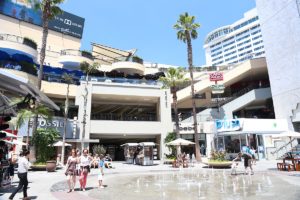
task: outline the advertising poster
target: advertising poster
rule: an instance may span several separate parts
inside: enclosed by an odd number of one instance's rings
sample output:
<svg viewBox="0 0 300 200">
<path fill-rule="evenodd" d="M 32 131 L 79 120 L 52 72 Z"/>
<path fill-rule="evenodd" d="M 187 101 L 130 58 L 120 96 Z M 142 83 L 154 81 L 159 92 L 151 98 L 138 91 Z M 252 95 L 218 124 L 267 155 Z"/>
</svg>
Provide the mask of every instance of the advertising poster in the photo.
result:
<svg viewBox="0 0 300 200">
<path fill-rule="evenodd" d="M 10 17 L 40 26 L 42 26 L 42 14 L 41 10 L 36 10 L 33 4 L 28 2 L 24 0 L 2 0 L 0 3 L 0 13 Z M 63 13 L 57 16 L 53 19 L 49 21 L 49 29 L 56 31 L 79 38 L 82 38 L 83 31 L 84 25 L 84 18 L 77 16 L 67 12 L 63 11 Z"/>
</svg>

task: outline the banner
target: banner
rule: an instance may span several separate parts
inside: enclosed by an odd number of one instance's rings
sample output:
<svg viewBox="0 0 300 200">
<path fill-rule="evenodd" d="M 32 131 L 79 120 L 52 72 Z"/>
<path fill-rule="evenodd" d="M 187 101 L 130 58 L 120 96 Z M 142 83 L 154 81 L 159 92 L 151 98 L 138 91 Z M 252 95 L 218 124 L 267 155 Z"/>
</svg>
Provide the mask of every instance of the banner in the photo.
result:
<svg viewBox="0 0 300 200">
<path fill-rule="evenodd" d="M 41 10 L 36 10 L 32 4 L 24 0 L 2 0 L 0 3 L 0 13 L 20 20 L 40 26 L 42 26 L 42 14 Z M 79 38 L 82 38 L 84 23 L 85 19 L 67 12 L 63 11 L 63 13 L 57 16 L 53 19 L 49 21 L 49 29 Z"/>
</svg>

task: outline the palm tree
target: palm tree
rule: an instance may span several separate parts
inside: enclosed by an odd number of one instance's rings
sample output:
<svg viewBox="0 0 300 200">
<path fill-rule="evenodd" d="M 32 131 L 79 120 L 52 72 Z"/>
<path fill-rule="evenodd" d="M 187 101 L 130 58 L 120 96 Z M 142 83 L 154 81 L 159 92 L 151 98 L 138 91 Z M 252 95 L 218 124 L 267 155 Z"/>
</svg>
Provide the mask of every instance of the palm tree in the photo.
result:
<svg viewBox="0 0 300 200">
<path fill-rule="evenodd" d="M 72 85 L 73 81 L 73 74 L 70 74 L 64 73 L 62 77 L 66 84 L 67 84 L 67 88 L 65 104 L 64 115 L 64 124 L 63 141 L 62 148 L 61 159 L 61 163 L 64 164 L 65 148 L 65 140 L 66 136 L 67 122 L 69 107 L 69 88 L 71 83 Z"/>
<path fill-rule="evenodd" d="M 47 107 L 43 105 L 38 105 L 38 107 L 31 109 L 24 109 L 18 110 L 18 113 L 16 119 L 16 126 L 18 130 L 22 125 L 24 125 L 26 121 L 28 122 L 27 127 L 27 136 L 26 141 L 27 147 L 28 149 L 29 142 L 29 138 L 30 120 L 33 118 L 38 115 L 45 119 L 50 119 L 52 118 L 52 114 L 51 110 Z M 32 133 L 33 135 L 33 132 Z"/>
<path fill-rule="evenodd" d="M 81 147 L 83 150 L 84 146 L 84 142 L 83 141 L 85 137 L 86 120 L 87 114 L 87 107 L 88 91 L 89 77 L 90 73 L 97 71 L 97 70 L 100 65 L 97 63 L 90 64 L 86 62 L 82 62 L 80 65 L 80 69 L 86 74 L 86 78 L 85 76 L 86 81 L 84 91 L 83 98 L 84 96 L 84 106 L 83 119 L 82 124 L 83 122 L 82 137 Z"/>
<path fill-rule="evenodd" d="M 179 121 L 177 103 L 177 95 L 178 87 L 183 84 L 187 82 L 190 79 L 183 77 L 185 76 L 185 72 L 183 68 L 175 68 L 171 67 L 170 69 L 169 67 L 166 73 L 166 77 L 160 77 L 159 79 L 163 84 L 163 88 L 170 88 L 171 93 L 173 97 L 173 106 L 175 117 L 176 137 L 176 139 L 180 138 L 179 127 Z M 177 155 L 180 153 L 178 148 L 177 151 Z"/>
<path fill-rule="evenodd" d="M 40 66 L 38 76 L 38 89 L 41 89 L 41 85 L 43 74 L 43 66 L 45 58 L 46 53 L 46 49 L 48 33 L 48 28 L 49 20 L 53 19 L 56 15 L 62 14 L 62 10 L 57 6 L 60 4 L 64 2 L 64 0 L 26 0 L 34 3 L 35 9 L 43 11 L 42 12 L 42 26 L 43 30 L 42 37 L 42 42 L 39 57 L 40 55 L 40 62 L 39 60 Z"/>
<path fill-rule="evenodd" d="M 192 39 L 196 39 L 198 35 L 197 30 L 200 26 L 200 24 L 196 23 L 195 22 L 195 16 L 190 16 L 187 12 L 185 13 L 180 15 L 179 18 L 173 28 L 177 30 L 177 38 L 187 44 L 188 63 L 190 75 L 191 83 L 192 104 L 193 110 L 194 132 L 195 145 L 196 157 L 197 161 L 201 161 L 200 149 L 198 131 L 197 124 L 197 120 L 196 105 L 194 96 L 195 96 L 194 86 L 193 69 L 193 65 L 192 44 Z"/>
<path fill-rule="evenodd" d="M 57 6 L 60 4 L 65 0 L 25 0 L 34 4 L 35 9 L 43 11 L 42 12 L 42 26 L 43 30 L 42 37 L 42 42 L 39 57 L 40 55 L 40 59 L 39 61 L 40 67 L 38 73 L 38 81 L 37 86 L 39 90 L 41 89 L 41 85 L 43 76 L 43 66 L 46 54 L 46 49 L 48 33 L 48 28 L 49 20 L 53 19 L 56 15 L 60 14 L 63 11 Z M 33 120 L 32 133 L 33 134 L 35 133 L 37 129 L 38 115 L 36 115 Z M 35 149 L 33 145 L 32 152 L 32 156 L 35 157 Z M 36 106 L 37 108 L 38 104 L 36 101 Z"/>
</svg>

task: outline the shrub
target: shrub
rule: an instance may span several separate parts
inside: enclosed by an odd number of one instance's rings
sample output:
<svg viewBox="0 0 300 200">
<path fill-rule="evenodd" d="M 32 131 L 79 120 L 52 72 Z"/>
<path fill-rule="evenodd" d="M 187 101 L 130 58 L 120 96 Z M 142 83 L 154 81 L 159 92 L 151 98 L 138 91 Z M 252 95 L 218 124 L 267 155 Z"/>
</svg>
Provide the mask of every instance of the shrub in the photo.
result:
<svg viewBox="0 0 300 200">
<path fill-rule="evenodd" d="M 49 160 L 54 159 L 55 159 L 55 147 L 52 146 L 53 143 L 58 139 L 59 135 L 58 131 L 54 129 L 46 128 L 48 129 L 43 129 L 39 128 L 35 133 L 33 136 L 32 141 L 36 148 L 36 155 L 37 159 L 36 162 L 40 162 L 43 163 Z"/>
<path fill-rule="evenodd" d="M 27 37 L 24 37 L 23 40 L 23 44 L 33 48 L 33 49 L 37 50 L 37 43 L 33 40 Z"/>
<path fill-rule="evenodd" d="M 132 62 L 134 62 L 138 63 L 143 64 L 143 59 L 137 56 L 133 56 L 132 58 Z"/>
<path fill-rule="evenodd" d="M 167 145 L 168 148 L 171 153 L 169 154 L 165 154 L 166 158 L 172 159 L 170 158 L 174 157 L 176 158 L 176 146 L 171 146 Z M 176 139 L 176 133 L 174 132 L 169 132 L 165 139 L 164 138 L 164 142 L 165 144 L 172 141 Z"/>
<path fill-rule="evenodd" d="M 95 145 L 92 147 L 93 153 L 94 154 L 99 154 L 97 155 L 103 154 L 104 156 L 106 152 L 106 148 L 102 145 Z"/>
<path fill-rule="evenodd" d="M 82 50 L 81 53 L 82 56 L 90 59 L 93 59 L 93 57 L 92 53 L 88 51 Z"/>
<path fill-rule="evenodd" d="M 209 160 L 220 161 L 226 161 L 225 156 L 226 156 L 226 152 L 224 151 L 211 151 L 211 159 Z"/>
</svg>

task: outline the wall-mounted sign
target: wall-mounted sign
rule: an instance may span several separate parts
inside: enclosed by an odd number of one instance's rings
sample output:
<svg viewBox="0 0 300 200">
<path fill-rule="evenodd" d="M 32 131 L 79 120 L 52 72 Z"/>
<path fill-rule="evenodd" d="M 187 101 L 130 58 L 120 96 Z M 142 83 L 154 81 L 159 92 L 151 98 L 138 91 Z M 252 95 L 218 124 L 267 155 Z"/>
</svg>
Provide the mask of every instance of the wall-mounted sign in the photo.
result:
<svg viewBox="0 0 300 200">
<path fill-rule="evenodd" d="M 0 13 L 20 20 L 40 26 L 42 26 L 42 14 L 41 10 L 34 9 L 34 5 L 28 1 L 18 1 L 8 0 L 0 1 Z M 67 12 L 63 11 L 63 13 L 57 16 L 53 19 L 49 21 L 49 29 L 56 31 L 73 36 L 78 38 L 82 38 L 84 23 L 85 19 Z"/>
<path fill-rule="evenodd" d="M 233 131 L 237 131 L 242 129 L 242 121 L 239 119 L 231 119 L 229 120 L 217 120 L 216 122 L 216 126 L 217 132 L 224 132 Z"/>
<path fill-rule="evenodd" d="M 220 94 L 224 93 L 225 86 L 222 84 L 216 84 L 211 86 L 212 92 L 212 94 Z"/>
<path fill-rule="evenodd" d="M 222 81 L 223 79 L 223 72 L 213 72 L 215 73 L 210 73 L 209 75 L 210 81 Z"/>
</svg>

